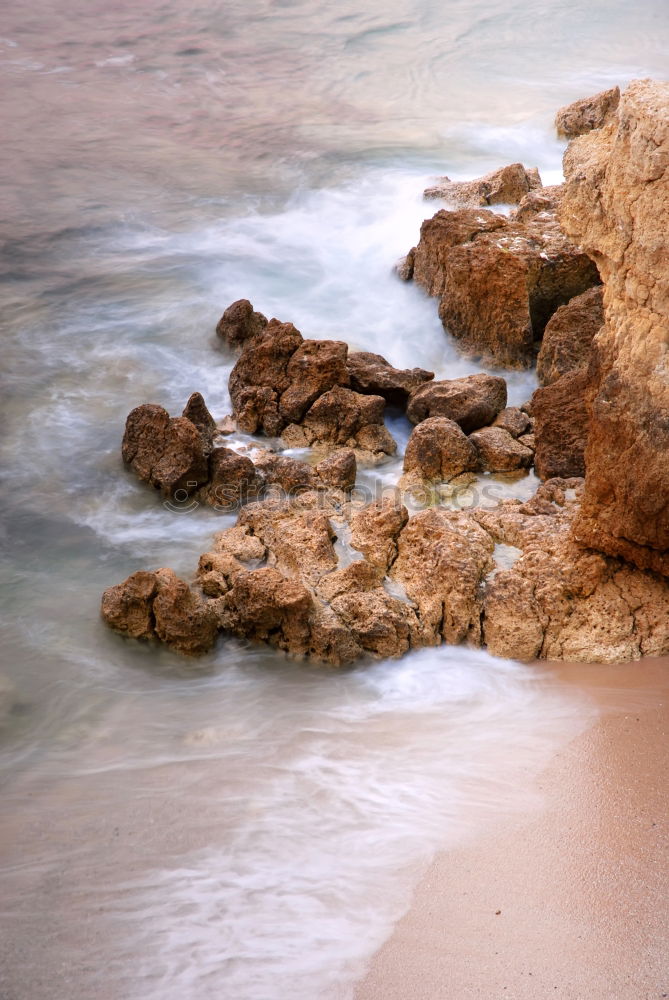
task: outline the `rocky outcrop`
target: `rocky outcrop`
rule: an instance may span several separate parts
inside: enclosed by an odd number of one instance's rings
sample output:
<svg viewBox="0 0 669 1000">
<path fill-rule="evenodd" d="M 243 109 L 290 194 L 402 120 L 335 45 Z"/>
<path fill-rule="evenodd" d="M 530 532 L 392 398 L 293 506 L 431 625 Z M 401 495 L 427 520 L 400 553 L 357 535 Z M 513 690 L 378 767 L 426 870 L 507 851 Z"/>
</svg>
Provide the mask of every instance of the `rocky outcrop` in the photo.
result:
<svg viewBox="0 0 669 1000">
<path fill-rule="evenodd" d="M 476 511 L 473 516 L 497 542 L 517 549 L 517 559 L 510 568 L 499 569 L 487 579 L 483 601 L 483 635 L 489 652 L 528 661 L 537 657 L 589 662 L 612 662 L 632 660 L 645 655 L 660 655 L 669 649 L 669 583 L 657 575 L 635 569 L 624 562 L 578 546 L 572 538 L 572 525 L 578 511 L 582 480 L 554 480 L 545 484 L 530 502 L 506 501 L 493 511 Z"/>
<path fill-rule="evenodd" d="M 354 352 L 348 354 L 347 365 L 350 381 L 350 388 L 356 392 L 381 396 L 389 403 L 404 407 L 411 392 L 424 383 L 428 382 L 434 378 L 434 373 L 418 368 L 403 370 L 392 367 L 382 356 L 369 352 Z"/>
<path fill-rule="evenodd" d="M 462 209 L 452 212 L 442 210 L 422 224 L 419 244 L 412 251 L 412 276 L 429 294 L 439 297 L 439 315 L 446 330 L 456 338 L 465 351 L 488 362 L 518 368 L 530 366 L 547 322 L 558 307 L 600 281 L 593 261 L 562 233 L 555 219 L 545 213 L 525 223 L 508 219 L 487 210 Z"/>
<path fill-rule="evenodd" d="M 407 409 L 407 415 L 413 424 L 417 424 L 431 417 L 446 417 L 456 422 L 466 434 L 491 423 L 506 406 L 507 398 L 506 382 L 503 378 L 484 374 L 477 374 L 456 379 L 431 382 L 415 390 L 410 397 Z"/>
<path fill-rule="evenodd" d="M 186 655 L 198 655 L 208 651 L 213 646 L 219 627 L 213 608 L 169 569 L 161 569 L 155 572 L 137 571 L 121 584 L 104 591 L 101 609 L 103 618 L 109 626 L 131 638 L 158 639 L 176 652 Z"/>
<path fill-rule="evenodd" d="M 669 84 L 637 80 L 623 93 L 617 113 L 607 125 L 572 141 L 564 157 L 566 182 L 560 217 L 564 228 L 596 261 L 604 283 L 605 328 L 595 339 L 592 374 L 594 382 L 586 454 L 586 488 L 581 512 L 574 525 L 575 538 L 584 544 L 649 569 L 669 575 L 669 346 L 669 253 L 666 236 L 669 225 Z"/>
<path fill-rule="evenodd" d="M 592 341 L 604 323 L 603 300 L 603 286 L 595 286 L 559 308 L 547 323 L 537 360 L 537 375 L 542 386 L 556 382 L 561 376 L 588 365 L 592 349 Z"/>
<path fill-rule="evenodd" d="M 261 313 L 254 311 L 252 304 L 247 299 L 241 299 L 232 303 L 224 312 L 216 327 L 216 334 L 230 349 L 237 350 L 243 348 L 246 343 L 262 333 L 268 323 L 267 318 Z"/>
<path fill-rule="evenodd" d="M 425 190 L 424 197 L 444 199 L 456 205 L 477 207 L 498 204 L 518 204 L 529 192 L 542 186 L 537 168 L 526 169 L 521 163 L 515 163 L 503 167 L 473 181 L 453 182 L 447 177 L 440 177 L 436 185 Z"/>
<path fill-rule="evenodd" d="M 309 409 L 301 422 L 287 425 L 282 432 L 283 441 L 290 447 L 304 447 L 318 445 L 340 448 L 345 447 L 355 450 L 364 462 L 375 463 L 396 452 L 396 443 L 384 425 L 385 400 L 379 396 L 367 396 L 337 385 L 329 391 L 322 394 Z"/>
<path fill-rule="evenodd" d="M 122 458 L 139 477 L 161 491 L 164 497 L 171 498 L 180 490 L 192 491 L 208 480 L 208 444 L 204 441 L 199 429 L 186 417 L 171 418 L 166 410 L 157 404 L 145 404 L 132 410 L 127 419 L 122 446 Z"/>
<path fill-rule="evenodd" d="M 567 138 L 573 138 L 602 127 L 613 119 L 620 101 L 620 89 L 616 87 L 598 93 L 590 97 L 578 100 L 560 109 L 556 115 L 555 124 L 558 134 Z"/>
</svg>

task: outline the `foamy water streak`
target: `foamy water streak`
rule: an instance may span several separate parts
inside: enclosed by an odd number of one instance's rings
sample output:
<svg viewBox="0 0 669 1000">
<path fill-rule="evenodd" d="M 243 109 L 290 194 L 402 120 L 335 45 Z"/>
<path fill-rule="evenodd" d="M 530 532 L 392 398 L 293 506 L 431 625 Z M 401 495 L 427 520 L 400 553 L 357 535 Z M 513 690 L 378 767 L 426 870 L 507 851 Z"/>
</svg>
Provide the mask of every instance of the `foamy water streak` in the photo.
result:
<svg viewBox="0 0 669 1000">
<path fill-rule="evenodd" d="M 178 706 L 159 692 L 138 702 L 119 700 L 127 734 L 123 748 L 113 742 L 114 718 L 60 762 L 60 775 L 49 775 L 48 807 L 53 811 L 52 841 L 61 848 L 45 858 L 39 837 L 26 840 L 21 869 L 5 870 L 6 901 L 15 907 L 16 935 L 38 934 L 41 922 L 21 898 L 59 866 L 78 871 L 75 882 L 61 882 L 52 896 L 52 905 L 66 909 L 71 936 L 57 933 L 51 945 L 63 961 L 80 970 L 79 988 L 96 996 L 143 1000 L 267 1000 L 287 996 L 305 1000 L 349 997 L 366 963 L 408 905 L 413 884 L 436 850 L 456 842 L 475 825 L 538 802 L 531 781 L 555 747 L 586 724 L 590 710 L 536 678 L 530 669 L 474 651 L 445 648 L 414 653 L 401 662 L 385 662 L 339 676 L 283 668 L 275 676 L 233 667 Z M 85 829 L 93 842 L 68 845 L 68 830 Z M 30 807 L 21 796 L 16 803 L 22 826 L 31 818 Z M 70 803 L 66 816 L 57 809 L 59 801 Z"/>
</svg>

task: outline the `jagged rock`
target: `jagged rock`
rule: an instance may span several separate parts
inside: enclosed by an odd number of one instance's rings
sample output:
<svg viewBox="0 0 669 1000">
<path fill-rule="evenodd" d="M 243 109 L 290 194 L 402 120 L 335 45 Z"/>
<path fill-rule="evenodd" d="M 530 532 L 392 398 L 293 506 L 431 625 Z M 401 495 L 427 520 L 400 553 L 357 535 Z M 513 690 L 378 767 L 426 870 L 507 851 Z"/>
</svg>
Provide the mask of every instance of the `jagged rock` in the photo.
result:
<svg viewBox="0 0 669 1000">
<path fill-rule="evenodd" d="M 534 359 L 535 345 L 541 338 L 547 321 L 557 308 L 599 281 L 597 269 L 590 259 L 564 236 L 555 220 L 539 217 L 525 224 L 510 220 L 484 209 L 450 212 L 443 210 L 422 224 L 420 241 L 414 252 L 414 279 L 431 294 L 440 297 L 439 315 L 445 328 L 459 341 L 464 350 L 489 362 L 516 368 L 528 367 Z"/>
<path fill-rule="evenodd" d="M 214 643 L 218 629 L 218 623 L 210 606 L 170 569 L 162 569 L 155 572 L 136 572 L 122 583 L 106 590 L 103 595 L 101 609 L 103 618 L 110 627 L 133 638 L 158 638 L 175 651 L 187 655 L 197 655 L 209 650 Z"/>
<path fill-rule="evenodd" d="M 501 410 L 506 406 L 507 398 L 506 382 L 503 378 L 484 374 L 477 374 L 456 379 L 432 382 L 420 387 L 412 393 L 407 408 L 407 415 L 413 424 L 417 424 L 431 417 L 447 417 L 459 424 L 466 434 L 492 422 Z"/>
<path fill-rule="evenodd" d="M 362 559 L 354 561 L 344 568 L 336 570 L 322 577 L 317 585 L 316 592 L 323 600 L 330 602 L 339 596 L 365 592 L 378 589 L 383 581 L 384 573 L 383 569 Z"/>
<path fill-rule="evenodd" d="M 237 423 L 240 429 L 249 433 L 260 431 L 271 437 L 279 435 L 287 422 L 280 412 L 279 406 L 282 394 L 290 387 L 292 381 L 288 373 L 288 366 L 293 355 L 304 343 L 300 332 L 290 323 L 282 323 L 273 319 L 261 332 L 248 341 L 229 378 L 229 389 Z"/>
<path fill-rule="evenodd" d="M 537 168 L 526 169 L 521 163 L 514 163 L 498 169 L 478 179 L 462 182 L 453 182 L 447 177 L 440 178 L 437 184 L 424 191 L 424 198 L 441 198 L 453 203 L 465 206 L 483 206 L 497 204 L 517 204 L 530 191 L 541 187 L 541 180 Z"/>
<path fill-rule="evenodd" d="M 491 654 L 528 660 L 539 657 L 590 662 L 614 662 L 636 659 L 643 655 L 661 655 L 669 649 L 669 583 L 655 574 L 643 572 L 575 544 L 570 531 L 579 506 L 582 481 L 554 480 L 543 485 L 529 504 L 508 500 L 495 510 L 474 512 L 475 517 L 497 541 L 520 548 L 522 554 L 510 569 L 497 571 L 487 580 L 484 599 L 484 638 Z"/>
<path fill-rule="evenodd" d="M 505 430 L 515 438 L 519 438 L 531 430 L 532 422 L 527 414 L 517 407 L 507 407 L 498 414 L 493 423 L 493 427 L 499 427 Z"/>
<path fill-rule="evenodd" d="M 563 185 L 552 185 L 533 190 L 523 197 L 518 206 L 509 216 L 514 221 L 523 223 L 538 219 L 553 222 L 562 196 Z"/>
<path fill-rule="evenodd" d="M 592 372 L 594 383 L 586 457 L 586 488 L 581 513 L 575 524 L 575 536 L 581 543 L 669 575 L 669 389 L 668 370 L 669 282 L 666 241 L 669 224 L 669 85 L 646 80 L 633 82 L 622 96 L 616 117 L 604 127 L 572 141 L 564 157 L 565 189 L 560 218 L 565 228 L 597 262 L 605 287 L 605 328 L 596 338 Z"/>
<path fill-rule="evenodd" d="M 499 426 L 489 426 L 476 431 L 470 435 L 469 440 L 475 447 L 481 468 L 485 471 L 492 472 L 509 472 L 524 468 L 529 468 L 532 464 L 534 456 L 532 451 L 519 441 L 514 438 L 510 432 Z"/>
<path fill-rule="evenodd" d="M 397 540 L 408 519 L 408 512 L 405 506 L 399 504 L 392 498 L 383 498 L 353 513 L 350 518 L 351 530 L 350 542 L 353 547 L 363 553 L 369 563 L 385 572 L 393 561 L 397 553 Z"/>
<path fill-rule="evenodd" d="M 141 479 L 160 489 L 165 497 L 173 497 L 179 489 L 190 493 L 208 479 L 208 450 L 198 429 L 190 420 L 184 417 L 170 418 L 166 410 L 155 404 L 145 404 L 132 410 L 127 419 L 122 446 L 123 459 Z"/>
<path fill-rule="evenodd" d="M 219 447 L 212 451 L 209 460 L 209 485 L 203 492 L 207 503 L 211 506 L 221 510 L 226 510 L 246 502 L 257 495 L 262 483 L 251 460 L 226 447 Z"/>
<path fill-rule="evenodd" d="M 286 424 L 300 422 L 313 402 L 326 392 L 336 386 L 346 386 L 350 383 L 347 365 L 348 346 L 343 342 L 324 340 L 306 340 L 293 354 L 287 367 L 287 375 L 291 383 L 281 396 L 280 405 L 280 413 Z"/>
<path fill-rule="evenodd" d="M 582 477 L 585 473 L 585 451 L 588 429 L 587 401 L 591 386 L 587 368 L 583 368 L 564 375 L 551 384 L 537 390 L 533 397 L 534 432 L 536 449 L 535 464 L 537 474 L 542 480 L 557 477 Z"/>
<path fill-rule="evenodd" d="M 265 567 L 256 570 L 239 574 L 230 590 L 217 600 L 216 609 L 220 626 L 241 637 L 269 642 L 278 648 L 291 651 L 294 655 L 304 655 L 309 651 L 311 631 L 310 620 L 313 604 L 312 598 L 306 587 L 296 579 L 289 579 L 275 568 Z"/>
<path fill-rule="evenodd" d="M 568 138 L 573 138 L 602 127 L 613 118 L 620 102 L 620 89 L 616 87 L 597 93 L 591 97 L 578 100 L 560 109 L 556 114 L 555 123 L 558 135 Z"/>
<path fill-rule="evenodd" d="M 468 642 L 474 645 L 480 645 L 481 629 L 481 604 L 479 590 L 484 576 L 493 566 L 491 556 L 494 547 L 491 538 L 468 514 L 435 508 L 414 515 L 399 536 L 397 544 L 398 553 L 390 572 L 391 577 L 405 588 L 406 594 L 418 607 L 419 623 L 416 644 L 437 645 L 441 637 L 448 643 Z"/>
<path fill-rule="evenodd" d="M 406 605 L 387 594 L 381 587 L 372 591 L 350 594 L 343 594 L 333 599 L 332 607 L 338 617 L 351 632 L 357 643 L 365 650 L 381 657 L 394 657 L 402 655 L 410 648 L 412 631 L 416 628 L 416 618 L 414 612 Z"/>
<path fill-rule="evenodd" d="M 412 432 L 406 448 L 404 460 L 404 473 L 416 473 L 421 479 L 430 482 L 444 482 L 464 472 L 476 470 L 479 466 L 479 461 L 477 449 L 456 422 L 446 417 L 431 417 L 418 424 Z"/>
<path fill-rule="evenodd" d="M 434 373 L 418 368 L 403 370 L 392 367 L 382 356 L 369 352 L 355 352 L 349 354 L 347 363 L 351 389 L 357 392 L 382 396 L 387 402 L 404 407 L 411 392 L 420 385 L 434 378 Z"/>
<path fill-rule="evenodd" d="M 414 261 L 414 250 L 412 249 L 403 257 L 398 260 L 394 269 L 399 279 L 406 282 L 412 279 L 413 275 Z"/>
<path fill-rule="evenodd" d="M 547 323 L 537 360 L 537 375 L 542 385 L 550 385 L 563 375 L 588 365 L 594 338 L 604 324 L 603 301 L 603 290 L 601 284 L 590 289 L 559 308 Z"/>
<path fill-rule="evenodd" d="M 346 491 L 352 489 L 355 484 L 357 471 L 357 464 L 355 454 L 352 449 L 338 449 L 319 463 L 316 468 L 317 475 L 323 483 L 327 486 Z"/>
<path fill-rule="evenodd" d="M 304 509 L 298 504 L 284 501 L 278 502 L 268 501 L 263 503 L 253 503 L 244 508 L 239 515 L 238 524 L 249 530 L 268 550 L 268 563 L 278 568 L 284 575 L 306 581 L 312 586 L 326 573 L 337 567 L 337 558 L 332 544 L 336 536 L 325 511 L 317 509 Z"/>
<path fill-rule="evenodd" d="M 195 392 L 190 397 L 183 411 L 182 416 L 190 421 L 199 431 L 206 445 L 210 446 L 213 437 L 217 430 L 216 423 L 208 409 L 203 397 L 199 392 Z"/>
<path fill-rule="evenodd" d="M 266 485 L 279 487 L 283 492 L 289 495 L 295 495 L 301 491 L 315 489 L 319 484 L 319 477 L 315 469 L 307 463 L 294 458 L 266 451 L 261 451 L 254 454 L 254 464 L 257 471 L 262 477 Z"/>
<path fill-rule="evenodd" d="M 232 303 L 224 312 L 216 327 L 216 333 L 230 348 L 235 349 L 244 347 L 246 343 L 263 332 L 268 322 L 265 316 L 253 310 L 252 304 L 247 299 L 241 299 Z"/>
<path fill-rule="evenodd" d="M 344 446 L 368 453 L 372 459 L 378 459 L 396 452 L 396 444 L 383 423 L 385 403 L 383 397 L 362 395 L 339 385 L 319 397 L 310 408 L 301 424 L 291 424 L 282 433 L 283 441 L 291 447 L 310 446 L 316 444 Z"/>
</svg>

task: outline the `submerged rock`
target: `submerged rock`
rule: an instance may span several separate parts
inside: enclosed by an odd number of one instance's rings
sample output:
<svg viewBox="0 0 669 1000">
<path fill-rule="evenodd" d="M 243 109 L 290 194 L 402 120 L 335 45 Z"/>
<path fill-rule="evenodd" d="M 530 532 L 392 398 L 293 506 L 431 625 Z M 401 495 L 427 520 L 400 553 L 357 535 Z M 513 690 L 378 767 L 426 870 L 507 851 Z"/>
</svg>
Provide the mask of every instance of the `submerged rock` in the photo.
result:
<svg viewBox="0 0 669 1000">
<path fill-rule="evenodd" d="M 594 382 L 586 454 L 586 488 L 580 515 L 575 524 L 575 537 L 584 544 L 669 576 L 669 380 L 666 373 L 669 367 L 669 260 L 667 254 L 667 232 L 669 228 L 669 84 L 645 80 L 632 83 L 621 98 L 617 113 L 608 124 L 571 142 L 564 159 L 566 181 L 560 219 L 566 230 L 596 260 L 604 283 L 605 327 L 596 338 L 591 369 Z"/>
<path fill-rule="evenodd" d="M 529 192 L 542 186 L 537 168 L 526 169 L 521 163 L 514 163 L 498 169 L 476 180 L 460 182 L 453 182 L 447 177 L 441 177 L 436 185 L 425 190 L 424 198 L 441 198 L 450 202 L 466 206 L 484 206 L 496 204 L 517 204 Z"/>
<path fill-rule="evenodd" d="M 558 135 L 568 138 L 573 138 L 602 127 L 613 118 L 620 102 L 620 89 L 616 87 L 600 92 L 590 97 L 578 100 L 560 109 L 556 115 L 555 124 Z"/>
</svg>

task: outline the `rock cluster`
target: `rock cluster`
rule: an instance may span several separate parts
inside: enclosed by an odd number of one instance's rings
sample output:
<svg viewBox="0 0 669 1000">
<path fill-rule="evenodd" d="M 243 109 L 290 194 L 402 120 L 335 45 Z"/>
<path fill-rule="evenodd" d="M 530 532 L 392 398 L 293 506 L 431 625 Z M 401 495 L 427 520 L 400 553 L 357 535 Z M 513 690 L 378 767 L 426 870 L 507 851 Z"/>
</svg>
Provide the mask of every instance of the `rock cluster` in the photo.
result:
<svg viewBox="0 0 669 1000">
<path fill-rule="evenodd" d="M 248 300 L 239 300 L 228 308 L 218 324 L 217 332 L 230 348 L 242 347 L 242 352 L 230 375 L 229 388 L 235 417 L 240 430 L 281 438 L 290 446 L 345 446 L 355 449 L 364 460 L 374 462 L 394 453 L 397 446 L 382 422 L 386 401 L 404 406 L 413 389 L 433 378 L 433 373 L 420 369 L 396 370 L 382 356 L 367 352 L 349 353 L 347 343 L 330 340 L 306 340 L 292 324 L 269 319 L 254 311 Z"/>
<path fill-rule="evenodd" d="M 565 236 L 552 212 L 544 210 L 525 220 L 510 219 L 489 210 L 468 208 L 454 211 L 441 210 L 422 224 L 419 244 L 409 252 L 403 272 L 439 301 L 439 315 L 446 330 L 454 336 L 465 351 L 490 363 L 515 368 L 529 367 L 535 359 L 538 345 L 548 321 L 557 308 L 599 282 L 597 268 L 591 259 Z"/>
</svg>

